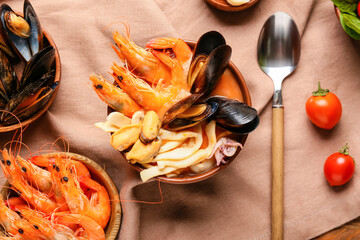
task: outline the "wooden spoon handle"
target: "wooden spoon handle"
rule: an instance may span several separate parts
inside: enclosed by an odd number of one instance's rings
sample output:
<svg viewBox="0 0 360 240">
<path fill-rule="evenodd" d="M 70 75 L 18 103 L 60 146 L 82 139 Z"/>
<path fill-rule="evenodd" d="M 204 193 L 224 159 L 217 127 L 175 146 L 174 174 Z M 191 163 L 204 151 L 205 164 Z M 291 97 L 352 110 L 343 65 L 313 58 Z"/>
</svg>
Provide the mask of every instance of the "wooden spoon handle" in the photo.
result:
<svg viewBox="0 0 360 240">
<path fill-rule="evenodd" d="M 283 240 L 283 220 L 284 198 L 284 110 L 281 106 L 281 108 L 273 108 L 272 113 L 272 225 L 272 235 L 272 240 Z"/>
</svg>

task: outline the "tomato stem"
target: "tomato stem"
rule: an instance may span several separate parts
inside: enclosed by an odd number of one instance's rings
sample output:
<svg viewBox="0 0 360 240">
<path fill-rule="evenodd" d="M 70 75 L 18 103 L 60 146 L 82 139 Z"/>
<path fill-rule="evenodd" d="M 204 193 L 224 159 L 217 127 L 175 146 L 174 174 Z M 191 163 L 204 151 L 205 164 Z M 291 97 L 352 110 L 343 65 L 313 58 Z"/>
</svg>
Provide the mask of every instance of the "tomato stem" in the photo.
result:
<svg viewBox="0 0 360 240">
<path fill-rule="evenodd" d="M 343 148 L 342 147 L 339 151 L 339 153 L 346 155 L 349 155 L 349 147 L 347 141 L 346 144 Z"/>
<path fill-rule="evenodd" d="M 320 80 L 318 83 L 318 90 L 313 92 L 312 93 L 313 96 L 326 96 L 329 92 L 329 90 L 327 89 L 322 89 L 320 84 Z"/>
</svg>

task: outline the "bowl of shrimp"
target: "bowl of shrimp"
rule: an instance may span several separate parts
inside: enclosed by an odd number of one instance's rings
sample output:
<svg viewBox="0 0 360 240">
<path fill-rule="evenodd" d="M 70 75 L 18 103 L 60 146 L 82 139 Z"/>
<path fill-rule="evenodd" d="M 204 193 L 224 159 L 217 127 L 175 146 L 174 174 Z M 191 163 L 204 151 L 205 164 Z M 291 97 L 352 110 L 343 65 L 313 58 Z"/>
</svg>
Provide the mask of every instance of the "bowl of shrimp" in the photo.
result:
<svg viewBox="0 0 360 240">
<path fill-rule="evenodd" d="M 108 115 L 105 122 L 99 122 L 94 125 L 111 134 L 110 143 L 113 148 L 121 152 L 124 158 L 139 172 L 141 178 L 144 182 L 155 178 L 163 182 L 180 184 L 197 182 L 213 176 L 229 165 L 235 158 L 243 147 L 248 133 L 252 132 L 259 125 L 259 118 L 255 109 L 251 107 L 251 99 L 245 80 L 234 64 L 230 61 L 231 53 L 231 47 L 227 45 L 223 36 L 219 32 L 211 31 L 202 35 L 197 42 L 187 41 L 176 38 L 158 38 L 150 40 L 146 45 L 146 49 L 137 46 L 130 38 L 128 33 L 124 35 L 116 32 L 112 35 L 116 44 L 113 48 L 125 65 L 114 63 L 111 68 L 114 84 L 99 75 L 91 74 L 90 78 L 93 88 L 98 95 L 108 106 Z"/>
<path fill-rule="evenodd" d="M 95 161 L 78 154 L 62 152 L 57 152 L 31 157 L 24 159 L 20 156 L 16 156 L 5 148 L 2 152 L 3 157 L 1 164 L 4 174 L 8 181 L 1 190 L 0 201 L 0 221 L 6 236 L 12 236 L 16 239 L 86 239 L 90 240 L 101 239 L 114 240 L 119 232 L 121 219 L 121 207 L 117 190 L 113 182 L 106 172 Z"/>
<path fill-rule="evenodd" d="M 15 130 L 25 126 L 35 121 L 47 111 L 55 99 L 59 87 L 61 71 L 61 64 L 58 50 L 54 41 L 48 32 L 42 27 L 33 7 L 28 0 L 24 0 L 24 14 L 19 14 L 13 10 L 5 3 L 0 6 L 0 67 L 2 70 L 0 73 L 0 132 L 7 132 Z"/>
</svg>

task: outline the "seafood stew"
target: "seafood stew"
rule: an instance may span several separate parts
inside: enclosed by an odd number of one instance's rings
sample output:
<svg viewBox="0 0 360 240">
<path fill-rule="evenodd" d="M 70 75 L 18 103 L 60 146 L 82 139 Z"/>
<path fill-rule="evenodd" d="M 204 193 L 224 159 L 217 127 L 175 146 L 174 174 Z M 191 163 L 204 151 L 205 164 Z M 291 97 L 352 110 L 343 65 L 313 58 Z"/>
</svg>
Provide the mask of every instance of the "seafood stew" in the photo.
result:
<svg viewBox="0 0 360 240">
<path fill-rule="evenodd" d="M 60 80 L 60 58 L 55 44 L 48 33 L 42 28 L 34 10 L 29 1 L 24 0 L 24 18 L 11 9 L 7 4 L 1 4 L 0 43 L 1 59 L 2 79 L 0 83 L 0 132 L 10 131 L 26 125 L 32 122 L 41 116 L 50 106 L 54 99 L 58 89 Z"/>
<path fill-rule="evenodd" d="M 187 43 L 180 39 L 172 38 L 161 38 L 150 40 L 145 49 L 139 47 L 132 42 L 127 31 L 124 36 L 115 31 L 114 38 L 116 44 L 113 48 L 119 57 L 125 64 L 121 66 L 115 62 L 111 68 L 113 77 L 117 86 L 113 86 L 101 76 L 92 74 L 90 78 L 94 89 L 100 98 L 116 111 L 109 114 L 106 122 L 99 123 L 95 126 L 112 133 L 110 144 L 116 149 L 122 152 L 127 160 L 139 170 L 143 181 L 156 177 L 167 182 L 193 182 L 204 179 L 227 166 L 243 146 L 238 141 L 245 142 L 247 134 L 255 129 L 260 122 L 256 110 L 249 106 L 250 100 L 246 85 L 238 71 L 230 62 L 231 50 L 220 33 L 212 31 L 202 35 L 192 51 Z M 233 87 L 235 82 L 233 76 L 240 78 L 240 85 L 228 92 L 220 91 L 217 87 L 221 81 L 223 87 L 226 80 Z M 212 96 L 214 91 L 232 96 Z M 239 101 L 245 95 L 245 104 Z M 216 168 L 211 174 L 205 174 Z"/>
</svg>

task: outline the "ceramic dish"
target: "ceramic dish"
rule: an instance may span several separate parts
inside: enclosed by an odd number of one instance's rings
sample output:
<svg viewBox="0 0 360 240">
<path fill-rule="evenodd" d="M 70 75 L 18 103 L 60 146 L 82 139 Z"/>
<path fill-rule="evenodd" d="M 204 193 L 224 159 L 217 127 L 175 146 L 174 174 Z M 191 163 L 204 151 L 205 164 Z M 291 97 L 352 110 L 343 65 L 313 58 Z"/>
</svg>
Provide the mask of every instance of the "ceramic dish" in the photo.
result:
<svg viewBox="0 0 360 240">
<path fill-rule="evenodd" d="M 215 8 L 223 11 L 232 12 L 241 11 L 251 7 L 252 6 L 260 0 L 251 0 L 248 2 L 242 5 L 238 6 L 233 6 L 229 4 L 226 0 L 205 0 L 208 4 Z"/>
<path fill-rule="evenodd" d="M 119 200 L 119 196 L 116 187 L 111 179 L 104 169 L 97 163 L 93 160 L 81 155 L 73 153 L 69 153 L 61 152 L 63 153 L 56 152 L 43 155 L 47 157 L 52 157 L 58 154 L 61 154 L 71 158 L 71 159 L 79 161 L 83 163 L 87 167 L 91 174 L 92 178 L 106 188 L 110 198 L 111 202 L 111 214 L 109 222 L 104 230 L 106 235 L 106 240 L 114 240 L 119 232 L 121 220 L 121 205 Z M 11 187 L 7 181 L 4 186 L 1 190 L 1 195 L 5 198 L 10 195 L 11 197 L 16 193 L 8 187 Z"/>
</svg>

